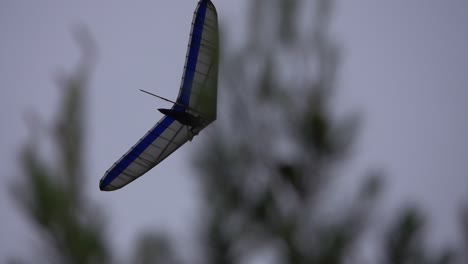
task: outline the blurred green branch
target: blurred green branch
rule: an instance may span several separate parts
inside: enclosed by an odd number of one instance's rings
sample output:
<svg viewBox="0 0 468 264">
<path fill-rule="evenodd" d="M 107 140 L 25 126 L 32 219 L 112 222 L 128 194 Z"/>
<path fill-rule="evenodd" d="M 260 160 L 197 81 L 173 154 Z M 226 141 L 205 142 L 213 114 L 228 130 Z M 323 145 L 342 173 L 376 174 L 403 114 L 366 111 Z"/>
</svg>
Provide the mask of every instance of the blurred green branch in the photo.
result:
<svg viewBox="0 0 468 264">
<path fill-rule="evenodd" d="M 200 213 L 202 220 L 198 230 L 200 251 L 198 258 L 203 263 L 246 263 L 259 256 L 277 263 L 364 263 L 370 261 L 360 255 L 359 247 L 365 234 L 369 231 L 373 211 L 383 188 L 381 172 L 370 172 L 364 179 L 354 197 L 335 205 L 326 199 L 332 196 L 341 197 L 329 184 L 339 177 L 338 170 L 351 153 L 361 119 L 354 113 L 341 117 L 335 116 L 331 102 L 340 56 L 339 48 L 328 34 L 333 1 L 327 0 L 308 1 L 302 0 L 251 0 L 246 41 L 240 49 L 222 53 L 220 117 L 196 160 L 204 208 Z M 84 187 L 86 168 L 85 163 L 86 93 L 95 56 L 95 44 L 85 31 L 80 31 L 77 39 L 83 54 L 76 71 L 59 79 L 59 84 L 63 89 L 63 95 L 57 118 L 53 125 L 52 142 L 56 152 L 51 162 L 46 162 L 41 152 L 39 133 L 34 133 L 21 152 L 22 181 L 14 184 L 14 195 L 39 233 L 45 252 L 41 259 L 36 258 L 34 262 L 55 263 L 177 263 L 181 262 L 169 239 L 161 234 L 146 231 L 139 239 L 129 260 L 122 261 L 106 240 L 102 210 L 86 197 Z M 376 262 L 387 264 L 438 263 L 465 263 L 466 255 L 452 250 L 428 250 L 424 242 L 426 217 L 417 209 L 410 208 L 400 212 L 385 230 L 385 235 L 378 238 L 378 243 L 371 245 L 376 252 Z M 465 210 L 462 216 L 465 235 L 465 249 L 468 244 L 468 214 Z M 36 120 L 32 120 L 30 130 L 37 131 Z"/>
<path fill-rule="evenodd" d="M 43 243 L 41 250 L 44 256 L 34 258 L 34 263 L 113 263 L 118 262 L 119 256 L 113 252 L 105 236 L 105 219 L 101 208 L 86 197 L 86 191 L 82 189 L 87 179 L 85 162 L 86 152 L 84 148 L 86 139 L 86 93 L 94 63 L 96 50 L 93 40 L 86 29 L 80 29 L 75 35 L 82 52 L 82 57 L 74 73 L 59 76 L 58 81 L 62 94 L 61 105 L 57 111 L 58 115 L 52 126 L 52 142 L 55 152 L 53 158 L 47 162 L 43 157 L 40 146 L 43 140 L 42 133 L 37 133 L 40 128 L 38 124 L 38 118 L 33 115 L 29 122 L 31 132 L 31 139 L 23 147 L 20 157 L 20 164 L 23 170 L 22 180 L 13 184 L 13 194 L 19 204 L 38 231 L 39 237 Z M 139 238 L 134 250 L 134 254 L 128 263 L 177 263 L 170 244 L 164 235 L 148 232 Z M 11 263 L 22 263 L 26 258 L 17 258 L 11 259 Z"/>
<path fill-rule="evenodd" d="M 15 196 L 40 232 L 41 236 L 45 239 L 46 252 L 54 252 L 45 256 L 47 264 L 52 262 L 63 263 L 108 263 L 110 257 L 109 250 L 102 232 L 102 218 L 97 207 L 87 200 L 82 188 L 86 179 L 85 174 L 84 154 L 85 122 L 85 91 L 89 81 L 89 76 L 92 69 L 94 50 L 92 40 L 86 31 L 78 31 L 76 36 L 83 53 L 82 60 L 73 74 L 59 76 L 59 84 L 63 89 L 63 98 L 57 119 L 53 125 L 52 141 L 56 151 L 56 161 L 50 164 L 43 159 L 39 143 L 44 139 L 36 137 L 42 133 L 31 133 L 32 138 L 23 148 L 21 155 L 21 164 L 25 181 L 14 185 L 14 196 Z M 30 127 L 31 131 L 38 131 L 37 123 L 34 119 Z"/>
<path fill-rule="evenodd" d="M 340 50 L 329 34 L 330 19 L 334 1 L 324 0 L 311 1 L 291 0 L 254 0 L 250 2 L 246 41 L 237 51 L 222 51 L 220 83 L 221 91 L 220 108 L 223 112 L 195 160 L 200 173 L 200 185 L 205 207 L 200 235 L 206 258 L 204 263 L 244 263 L 266 252 L 272 255 L 275 263 L 360 263 L 365 262 L 359 251 L 363 236 L 370 231 L 368 225 L 383 185 L 381 173 L 370 172 L 365 178 L 355 198 L 342 203 L 340 210 L 333 210 L 335 205 L 326 200 L 334 191 L 330 184 L 339 177 L 338 170 L 351 152 L 361 118 L 354 113 L 341 117 L 336 116 L 331 102 L 340 58 Z M 428 254 L 421 238 L 424 217 L 410 210 L 400 216 L 388 232 L 388 237 L 379 238 L 386 241 L 382 246 L 374 245 L 376 251 L 381 249 L 386 257 L 382 263 L 452 263 L 454 258 L 450 251 Z M 331 210 L 334 214 L 323 213 Z"/>
</svg>

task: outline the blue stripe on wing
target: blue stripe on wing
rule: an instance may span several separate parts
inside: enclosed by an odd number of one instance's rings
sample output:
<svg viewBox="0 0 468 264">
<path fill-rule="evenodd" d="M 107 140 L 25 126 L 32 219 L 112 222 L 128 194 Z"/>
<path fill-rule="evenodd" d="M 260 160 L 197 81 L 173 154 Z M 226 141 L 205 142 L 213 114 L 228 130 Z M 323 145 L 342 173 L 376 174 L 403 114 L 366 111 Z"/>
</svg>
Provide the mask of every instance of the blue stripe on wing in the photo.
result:
<svg viewBox="0 0 468 264">
<path fill-rule="evenodd" d="M 208 1 L 200 1 L 200 5 L 196 16 L 192 31 L 192 33 L 186 67 L 184 75 L 184 79 L 180 96 L 177 101 L 179 104 L 175 106 L 174 110 L 184 110 L 182 105 L 187 106 L 189 105 L 191 90 L 198 58 L 198 56 L 203 30 Z"/>
<path fill-rule="evenodd" d="M 172 118 L 167 116 L 151 131 L 129 152 L 109 171 L 104 179 L 100 183 L 100 190 L 105 190 L 106 187 L 131 164 L 144 152 L 146 148 L 152 144 L 175 120 Z"/>
</svg>

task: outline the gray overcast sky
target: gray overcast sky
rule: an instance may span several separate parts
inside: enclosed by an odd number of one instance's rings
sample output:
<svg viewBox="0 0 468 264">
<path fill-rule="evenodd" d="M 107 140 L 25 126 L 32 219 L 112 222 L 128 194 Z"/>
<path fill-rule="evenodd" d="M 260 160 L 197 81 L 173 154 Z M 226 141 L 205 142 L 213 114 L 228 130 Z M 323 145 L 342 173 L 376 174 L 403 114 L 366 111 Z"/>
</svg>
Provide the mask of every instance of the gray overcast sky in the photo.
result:
<svg viewBox="0 0 468 264">
<path fill-rule="evenodd" d="M 0 222 L 0 263 L 9 255 L 29 252 L 31 232 L 7 193 L 9 185 L 19 174 L 17 163 L 17 149 L 29 134 L 22 117 L 26 110 L 35 109 L 49 124 L 58 102 L 59 91 L 53 79 L 57 72 L 73 69 L 79 57 L 79 51 L 71 34 L 72 26 L 81 23 L 87 25 L 94 36 L 99 49 L 97 63 L 89 91 L 88 115 L 90 119 L 87 189 L 90 197 L 103 205 L 111 219 L 109 231 L 115 246 L 122 248 L 131 245 L 135 232 L 150 228 L 167 229 L 187 241 L 197 212 L 196 189 L 189 165 L 190 153 L 195 150 L 199 140 L 185 146 L 141 179 L 116 192 L 100 193 L 98 183 L 105 170 L 145 133 L 161 116 L 156 108 L 165 104 L 141 93 L 137 89 L 150 90 L 169 98 L 175 98 L 179 87 L 192 16 L 196 1 L 69 1 L 47 0 L 40 1 L 2 0 L 0 6 L 0 119 L 2 126 L 0 141 Z M 455 213 L 461 199 L 467 199 L 468 175 L 468 30 L 468 2 L 461 0 L 438 1 L 434 0 L 356 1 L 337 1 L 333 24 L 333 35 L 344 49 L 336 101 L 339 111 L 359 110 L 364 116 L 364 122 L 353 160 L 349 166 L 346 181 L 355 181 L 367 167 L 382 167 L 388 174 L 388 189 L 384 208 L 392 208 L 408 200 L 423 202 L 434 218 L 434 232 L 444 240 L 450 240 L 455 235 Z M 245 13 L 245 1 L 213 1 L 217 7 L 220 19 L 227 27 L 229 40 L 238 43 Z"/>
</svg>

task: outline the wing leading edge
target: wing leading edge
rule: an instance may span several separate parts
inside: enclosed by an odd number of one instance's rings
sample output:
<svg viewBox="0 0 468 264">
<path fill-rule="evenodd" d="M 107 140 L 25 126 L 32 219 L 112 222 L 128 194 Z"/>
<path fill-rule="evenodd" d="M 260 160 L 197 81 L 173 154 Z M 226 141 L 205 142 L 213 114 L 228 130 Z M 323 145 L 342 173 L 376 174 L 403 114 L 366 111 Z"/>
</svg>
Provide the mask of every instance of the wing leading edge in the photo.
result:
<svg viewBox="0 0 468 264">
<path fill-rule="evenodd" d="M 211 0 L 200 0 L 194 14 L 182 81 L 177 100 L 170 111 L 175 111 L 181 113 L 186 113 L 200 121 L 196 127 L 185 125 L 180 122 L 173 116 L 165 116 L 152 128 L 124 155 L 108 169 L 100 181 L 100 189 L 104 191 L 111 191 L 121 188 L 144 174 L 162 161 L 216 119 L 218 60 L 218 26 L 216 10 Z"/>
</svg>

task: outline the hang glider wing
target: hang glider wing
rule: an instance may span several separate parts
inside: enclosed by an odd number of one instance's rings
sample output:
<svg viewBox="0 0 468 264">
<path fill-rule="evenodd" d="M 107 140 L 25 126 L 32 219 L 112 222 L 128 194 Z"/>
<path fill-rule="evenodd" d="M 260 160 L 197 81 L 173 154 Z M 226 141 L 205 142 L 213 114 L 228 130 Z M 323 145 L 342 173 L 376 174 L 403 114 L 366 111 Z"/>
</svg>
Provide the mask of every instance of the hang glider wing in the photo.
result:
<svg viewBox="0 0 468 264">
<path fill-rule="evenodd" d="M 200 116 L 206 121 L 205 126 L 216 120 L 217 104 L 218 59 L 219 43 L 219 37 L 217 16 L 216 9 L 210 0 L 205 1 L 201 0 L 198 5 L 192 23 L 191 35 L 188 47 L 181 87 L 177 100 L 178 107 L 182 109 L 182 105 L 188 105 L 188 112 L 196 116 Z"/>
<path fill-rule="evenodd" d="M 109 191 L 118 189 L 138 178 L 162 161 L 186 142 L 190 140 L 204 128 L 216 119 L 217 101 L 218 55 L 219 38 L 217 16 L 213 3 L 209 0 L 200 0 L 193 16 L 192 26 L 181 86 L 177 100 L 171 109 L 163 109 L 164 117 L 152 128 L 123 156 L 105 173 L 100 182 L 100 190 Z"/>
<path fill-rule="evenodd" d="M 101 180 L 100 185 L 101 190 L 109 191 L 121 188 L 127 184 L 141 176 L 163 160 L 182 145 L 188 140 L 188 131 L 186 127 L 170 117 L 165 116 L 151 129 L 136 144 L 109 169 Z"/>
</svg>

